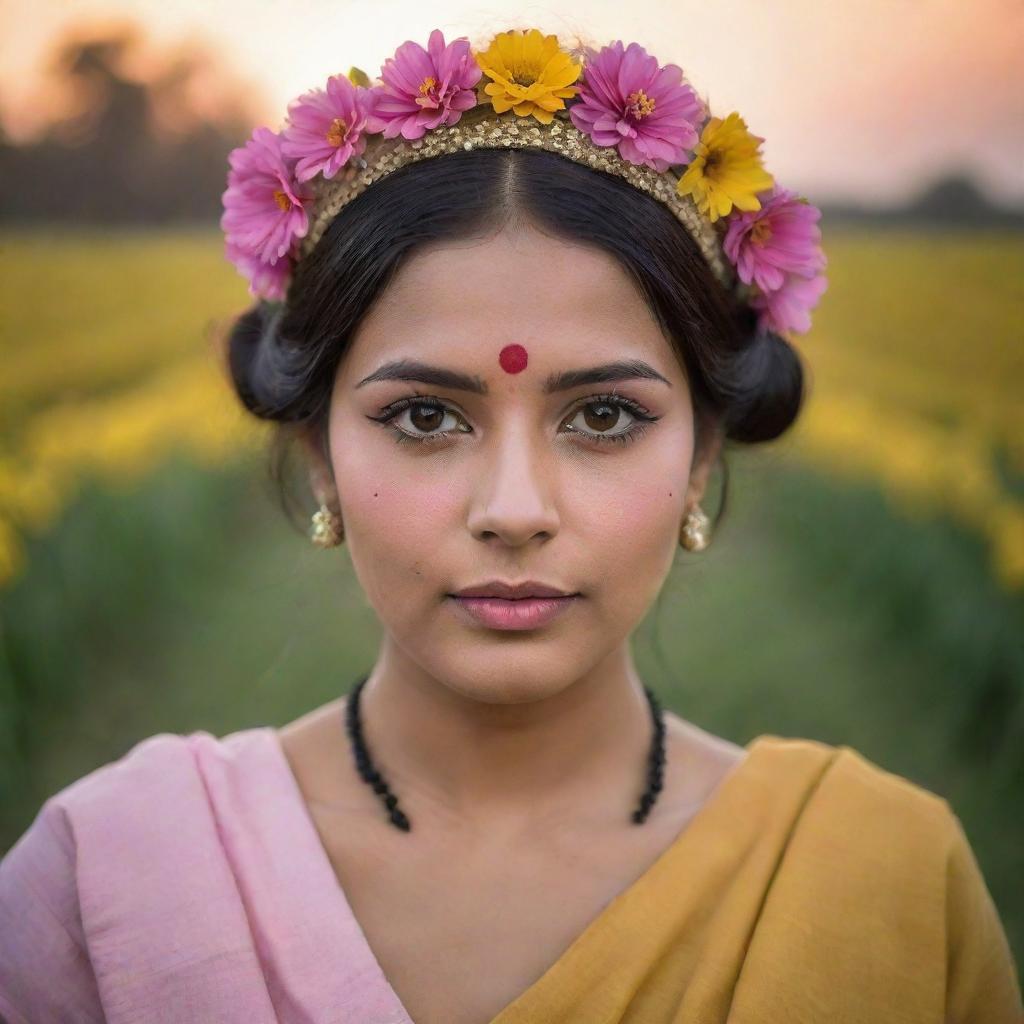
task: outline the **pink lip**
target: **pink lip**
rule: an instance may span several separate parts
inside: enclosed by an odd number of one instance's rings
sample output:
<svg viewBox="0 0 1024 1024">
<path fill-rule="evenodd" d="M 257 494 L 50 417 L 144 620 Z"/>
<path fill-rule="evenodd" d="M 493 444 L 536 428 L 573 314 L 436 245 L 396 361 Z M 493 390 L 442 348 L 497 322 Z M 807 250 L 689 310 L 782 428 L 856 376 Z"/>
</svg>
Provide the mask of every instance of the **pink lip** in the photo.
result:
<svg viewBox="0 0 1024 1024">
<path fill-rule="evenodd" d="M 458 610 L 468 614 L 474 620 L 491 628 L 506 630 L 524 630 L 536 628 L 547 624 L 568 609 L 579 595 L 562 597 L 528 598 L 512 600 L 487 597 L 452 597 Z"/>
</svg>

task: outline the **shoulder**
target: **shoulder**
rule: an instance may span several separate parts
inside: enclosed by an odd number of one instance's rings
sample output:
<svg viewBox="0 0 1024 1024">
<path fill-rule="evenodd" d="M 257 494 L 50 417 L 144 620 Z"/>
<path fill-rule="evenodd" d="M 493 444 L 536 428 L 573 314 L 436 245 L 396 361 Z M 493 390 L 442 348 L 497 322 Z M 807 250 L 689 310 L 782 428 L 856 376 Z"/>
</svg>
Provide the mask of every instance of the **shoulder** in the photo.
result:
<svg viewBox="0 0 1024 1024">
<path fill-rule="evenodd" d="M 880 962 L 906 982 L 911 977 L 928 997 L 945 1001 L 946 1021 L 1021 1020 L 1020 990 L 1006 934 L 961 821 L 946 798 L 915 781 L 882 766 L 851 746 L 808 739 L 763 735 L 751 744 L 761 755 L 768 783 L 784 784 L 791 775 L 801 781 L 797 806 L 780 827 L 779 855 L 766 906 L 785 910 L 775 921 L 797 922 L 797 934 L 772 932 L 772 940 L 796 949 L 804 935 L 813 935 L 812 955 L 844 949 L 852 959 L 870 947 L 872 960 L 865 967 L 864 995 L 881 977 L 875 966 Z"/>
<path fill-rule="evenodd" d="M 220 840 L 208 790 L 208 778 L 215 779 L 242 757 L 265 757 L 268 729 L 250 729 L 218 738 L 206 732 L 155 734 L 137 743 L 122 756 L 89 772 L 47 798 L 26 831 L 0 860 L 0 1018 L 13 1022 L 48 1020 L 103 1021 L 100 992 L 104 983 L 117 975 L 104 958 L 105 943 L 117 944 L 122 923 L 138 921 L 140 907 L 153 907 L 163 914 L 164 928 L 172 928 L 173 905 L 163 906 L 165 897 L 153 879 L 188 877 L 196 892 L 206 884 L 212 900 L 218 891 L 214 877 L 220 863 Z M 125 960 L 114 947 L 109 962 Z"/>
<path fill-rule="evenodd" d="M 764 734 L 752 743 L 766 751 L 782 772 L 808 771 L 811 781 L 802 812 L 831 818 L 838 816 L 872 830 L 869 835 L 885 830 L 948 845 L 955 840 L 956 818 L 947 799 L 924 785 L 881 765 L 849 745 L 830 743 L 815 739 Z"/>
<path fill-rule="evenodd" d="M 173 800 L 176 814 L 187 807 L 190 799 L 205 801 L 204 770 L 219 763 L 231 764 L 246 756 L 265 753 L 272 731 L 269 726 L 238 731 L 220 738 L 202 730 L 184 734 L 166 732 L 152 735 L 134 744 L 125 754 L 86 773 L 47 798 L 29 827 L 0 862 L 6 864 L 13 854 L 20 860 L 26 850 L 60 850 L 68 860 L 78 853 L 90 826 L 94 826 L 109 837 L 118 824 L 136 815 L 144 819 L 159 815 L 171 821 L 167 800 Z"/>
<path fill-rule="evenodd" d="M 119 818 L 157 808 L 162 800 L 174 800 L 176 810 L 187 807 L 190 800 L 205 801 L 206 795 L 203 776 L 208 766 L 235 763 L 241 758 L 265 751 L 271 728 L 260 727 L 239 731 L 219 737 L 202 730 L 186 733 L 160 732 L 137 742 L 123 755 L 92 770 L 49 797 L 44 806 L 55 820 L 61 820 L 70 831 L 99 817 L 109 822 L 112 811 Z"/>
<path fill-rule="evenodd" d="M 28 864 L 45 865 L 55 885 L 61 872 L 65 886 L 72 886 L 94 862 L 97 868 L 111 860 L 111 854 L 128 855 L 133 837 L 155 849 L 161 836 L 186 832 L 210 804 L 206 775 L 215 775 L 221 766 L 231 766 L 244 757 L 265 756 L 272 730 L 267 727 L 239 731 L 220 738 L 204 731 L 154 734 L 136 743 L 125 754 L 90 771 L 47 798 L 28 828 L 0 862 L 0 872 L 10 873 Z"/>
<path fill-rule="evenodd" d="M 917 909 L 920 920 L 935 922 L 931 931 L 944 975 L 946 1020 L 953 1022 L 980 1020 L 1017 1021 L 1024 1019 L 1020 983 L 1006 931 L 962 821 L 947 799 L 904 777 L 881 768 L 850 747 L 841 746 L 836 761 L 836 791 L 858 813 L 877 852 L 874 865 L 899 865 L 899 895 L 908 907 Z"/>
<path fill-rule="evenodd" d="M 809 832 L 808 823 L 840 818 L 855 825 L 865 840 L 893 831 L 933 844 L 940 841 L 951 847 L 957 837 L 957 820 L 946 798 L 917 782 L 882 766 L 851 746 L 805 737 L 791 737 L 768 733 L 756 736 L 745 748 L 687 724 L 690 744 L 695 736 L 708 759 L 722 774 L 744 760 L 751 761 L 745 777 L 751 785 L 751 799 L 762 805 L 764 812 L 792 814 L 792 824 Z"/>
<path fill-rule="evenodd" d="M 939 916 L 944 902 L 949 863 L 963 834 L 949 800 L 910 778 L 886 768 L 847 744 L 834 745 L 820 740 L 765 735 L 752 743 L 752 755 L 760 757 L 760 784 L 765 793 L 781 793 L 766 800 L 780 820 L 772 823 L 779 833 L 780 868 L 810 899 L 831 894 L 864 912 L 888 899 L 894 909 L 899 902 L 907 916 L 918 913 L 937 937 L 941 931 Z"/>
<path fill-rule="evenodd" d="M 0 1018 L 17 1023 L 38 1020 L 104 1021 L 98 981 L 91 958 L 88 923 L 81 904 L 88 899 L 96 870 L 115 876 L 124 823 L 144 801 L 144 792 L 151 787 L 158 799 L 188 774 L 188 738 L 162 733 L 138 743 L 120 759 L 95 768 L 48 798 L 25 831 L 0 861 Z"/>
</svg>

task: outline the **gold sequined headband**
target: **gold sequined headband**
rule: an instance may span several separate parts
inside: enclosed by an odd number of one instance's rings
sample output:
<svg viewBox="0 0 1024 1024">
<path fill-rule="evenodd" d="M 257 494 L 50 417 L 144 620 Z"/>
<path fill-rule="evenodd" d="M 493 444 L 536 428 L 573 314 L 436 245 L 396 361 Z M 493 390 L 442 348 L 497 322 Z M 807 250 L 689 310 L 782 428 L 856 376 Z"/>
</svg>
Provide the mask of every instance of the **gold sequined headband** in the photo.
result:
<svg viewBox="0 0 1024 1024">
<path fill-rule="evenodd" d="M 735 275 L 722 253 L 721 242 L 711 223 L 700 214 L 690 197 L 679 195 L 675 187 L 675 179 L 646 167 L 630 163 L 609 147 L 598 147 L 565 116 L 556 114 L 549 124 L 523 124 L 523 119 L 510 113 L 499 114 L 478 107 L 474 117 L 464 115 L 458 124 L 439 128 L 416 140 L 382 139 L 370 160 L 360 157 L 342 173 L 331 179 L 315 178 L 313 185 L 315 198 L 311 207 L 308 233 L 299 244 L 300 257 L 306 257 L 319 241 L 327 227 L 344 206 L 372 184 L 401 167 L 414 162 L 460 151 L 484 148 L 538 148 L 559 154 L 583 165 L 616 175 L 665 204 L 688 230 L 718 279 L 729 289 L 735 284 Z"/>
</svg>

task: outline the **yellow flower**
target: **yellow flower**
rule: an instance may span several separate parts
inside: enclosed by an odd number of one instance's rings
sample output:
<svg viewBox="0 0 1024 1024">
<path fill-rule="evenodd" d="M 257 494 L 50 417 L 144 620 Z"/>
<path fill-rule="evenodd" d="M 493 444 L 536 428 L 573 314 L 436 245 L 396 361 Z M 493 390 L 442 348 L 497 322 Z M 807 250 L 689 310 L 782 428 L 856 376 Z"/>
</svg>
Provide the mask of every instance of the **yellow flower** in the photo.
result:
<svg viewBox="0 0 1024 1024">
<path fill-rule="evenodd" d="M 724 120 L 713 116 L 703 130 L 693 158 L 677 185 L 679 195 L 692 195 L 699 210 L 713 222 L 729 214 L 734 206 L 744 211 L 756 211 L 762 206 L 756 194 L 773 186 L 775 180 L 763 167 L 758 149 L 762 139 L 750 133 L 743 118 L 734 111 Z"/>
<path fill-rule="evenodd" d="M 583 66 L 560 48 L 556 35 L 543 36 L 539 30 L 532 29 L 526 32 L 515 30 L 501 33 L 494 37 L 486 52 L 473 55 L 484 73 L 491 80 L 483 89 L 498 114 L 512 109 L 517 116 L 533 116 L 543 124 L 551 124 L 553 112 L 565 108 L 564 99 L 577 95 L 579 88 L 571 85 L 581 74 Z"/>
</svg>

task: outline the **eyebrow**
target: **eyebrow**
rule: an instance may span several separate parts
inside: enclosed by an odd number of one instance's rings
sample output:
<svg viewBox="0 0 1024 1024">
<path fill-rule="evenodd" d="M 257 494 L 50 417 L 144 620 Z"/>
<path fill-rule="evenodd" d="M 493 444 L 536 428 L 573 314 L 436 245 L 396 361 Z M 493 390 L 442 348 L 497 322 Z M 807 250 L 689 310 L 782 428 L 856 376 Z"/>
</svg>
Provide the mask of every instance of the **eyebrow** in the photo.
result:
<svg viewBox="0 0 1024 1024">
<path fill-rule="evenodd" d="M 477 376 L 413 360 L 403 359 L 386 363 L 356 384 L 356 389 L 372 382 L 387 381 L 414 381 L 455 390 L 462 390 L 484 395 L 488 394 L 488 384 Z M 564 371 L 549 375 L 542 388 L 546 395 L 586 385 L 619 381 L 642 379 L 659 380 L 671 387 L 672 383 L 647 363 L 640 360 L 626 360 L 608 363 L 586 368 Z"/>
</svg>

